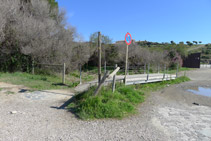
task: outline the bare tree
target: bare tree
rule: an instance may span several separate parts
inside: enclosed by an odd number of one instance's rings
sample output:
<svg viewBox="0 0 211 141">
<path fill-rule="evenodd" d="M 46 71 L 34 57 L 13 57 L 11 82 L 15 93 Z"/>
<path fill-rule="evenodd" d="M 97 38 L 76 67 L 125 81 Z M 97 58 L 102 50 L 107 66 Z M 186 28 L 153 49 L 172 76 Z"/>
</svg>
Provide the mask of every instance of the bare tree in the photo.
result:
<svg viewBox="0 0 211 141">
<path fill-rule="evenodd" d="M 35 59 L 37 61 L 43 63 L 61 63 L 66 62 L 68 68 L 73 69 L 80 63 L 88 61 L 89 55 L 91 54 L 87 53 L 88 48 L 86 44 L 77 43 L 78 36 L 79 37 L 75 28 L 71 26 L 66 24 L 65 11 L 51 8 L 47 0 L 33 0 L 29 1 L 17 0 L 12 1 L 10 0 L 1 0 L 0 3 L 0 39 L 3 43 L 5 37 L 9 37 L 13 36 L 13 41 L 11 41 L 13 44 L 18 43 L 17 47 L 21 54 L 28 55 Z M 76 47 L 81 46 L 85 47 L 80 53 L 80 57 L 81 61 L 74 61 L 77 53 Z M 14 50 L 14 48 L 7 47 L 7 50 L 10 51 Z"/>
</svg>

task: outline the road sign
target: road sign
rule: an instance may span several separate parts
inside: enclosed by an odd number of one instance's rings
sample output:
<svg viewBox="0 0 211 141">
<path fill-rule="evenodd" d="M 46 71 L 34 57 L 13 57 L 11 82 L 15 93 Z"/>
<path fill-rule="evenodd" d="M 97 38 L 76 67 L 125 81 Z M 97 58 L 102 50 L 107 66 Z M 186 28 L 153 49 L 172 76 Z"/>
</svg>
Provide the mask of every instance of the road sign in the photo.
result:
<svg viewBox="0 0 211 141">
<path fill-rule="evenodd" d="M 132 37 L 130 33 L 127 33 L 125 36 L 125 41 L 127 45 L 130 45 L 132 42 Z"/>
<path fill-rule="evenodd" d="M 125 86 L 126 84 L 127 70 L 128 68 L 128 47 L 132 42 L 132 37 L 130 33 L 127 33 L 125 36 L 125 41 L 127 45 L 126 50 L 126 54 L 125 67 Z"/>
</svg>

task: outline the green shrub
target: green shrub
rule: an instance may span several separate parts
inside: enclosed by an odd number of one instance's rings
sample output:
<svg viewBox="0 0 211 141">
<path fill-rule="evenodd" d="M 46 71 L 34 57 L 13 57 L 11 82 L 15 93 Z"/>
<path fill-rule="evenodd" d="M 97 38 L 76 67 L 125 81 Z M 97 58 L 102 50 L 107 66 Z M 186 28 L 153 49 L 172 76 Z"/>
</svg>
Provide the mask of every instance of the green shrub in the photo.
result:
<svg viewBox="0 0 211 141">
<path fill-rule="evenodd" d="M 115 118 L 122 118 L 128 116 L 137 112 L 137 105 L 140 103 L 144 102 L 145 97 L 144 92 L 157 90 L 171 84 L 176 84 L 191 80 L 187 77 L 183 76 L 174 80 L 152 83 L 136 85 L 126 86 L 119 84 L 117 84 L 115 93 L 112 93 L 111 86 L 103 87 L 97 96 L 93 96 L 94 90 L 95 92 L 96 87 L 91 87 L 88 91 L 78 94 L 77 95 L 73 97 L 73 101 L 68 105 L 68 107 L 72 112 L 76 114 L 77 118 L 78 117 L 85 120 L 88 119 Z"/>
<path fill-rule="evenodd" d="M 76 115 L 82 119 L 89 119 L 98 118 L 96 119 L 103 118 L 121 118 L 136 112 L 136 110 L 135 106 L 139 103 L 144 101 L 144 96 L 143 92 L 140 92 L 136 90 L 129 86 L 120 86 L 113 94 L 110 87 L 103 87 L 98 96 L 93 96 L 94 90 L 95 92 L 96 87 L 92 87 L 86 92 L 79 94 L 74 97 L 75 101 L 68 106 L 70 109 L 76 113 Z"/>
</svg>

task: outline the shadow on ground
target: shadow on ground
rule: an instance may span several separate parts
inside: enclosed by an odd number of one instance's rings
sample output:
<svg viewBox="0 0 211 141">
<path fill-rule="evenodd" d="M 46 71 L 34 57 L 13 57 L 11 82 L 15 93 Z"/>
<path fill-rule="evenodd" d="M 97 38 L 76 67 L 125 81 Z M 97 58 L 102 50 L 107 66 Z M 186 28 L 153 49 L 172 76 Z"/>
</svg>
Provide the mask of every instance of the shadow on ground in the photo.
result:
<svg viewBox="0 0 211 141">
<path fill-rule="evenodd" d="M 55 106 L 50 106 L 50 108 L 52 108 L 60 110 L 65 110 L 66 108 L 67 111 L 72 113 L 77 119 L 81 119 L 76 113 L 76 109 L 71 107 L 69 108 L 70 107 L 67 108 L 68 105 L 72 103 L 74 103 L 75 99 L 76 101 L 75 96 L 74 96 L 72 97 L 63 104 L 60 106 L 59 107 Z"/>
</svg>

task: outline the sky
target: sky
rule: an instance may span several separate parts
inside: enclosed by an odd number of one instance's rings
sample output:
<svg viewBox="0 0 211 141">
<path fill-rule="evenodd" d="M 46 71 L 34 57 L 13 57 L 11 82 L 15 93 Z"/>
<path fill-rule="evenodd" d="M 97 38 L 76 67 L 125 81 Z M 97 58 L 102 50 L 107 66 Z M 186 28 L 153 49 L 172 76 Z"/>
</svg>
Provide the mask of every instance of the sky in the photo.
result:
<svg viewBox="0 0 211 141">
<path fill-rule="evenodd" d="M 124 40 L 125 35 L 128 31 L 136 41 L 143 40 L 151 41 L 156 42 L 168 42 L 173 41 L 177 42 L 184 41 L 201 41 L 204 43 L 211 43 L 211 0 L 57 0 L 60 9 L 65 9 L 67 13 L 66 17 L 69 24 L 77 28 L 78 33 L 82 35 L 85 41 L 88 41 L 91 34 L 95 32 L 99 31 L 103 34 L 109 36 L 114 42 L 120 40 Z"/>
</svg>

